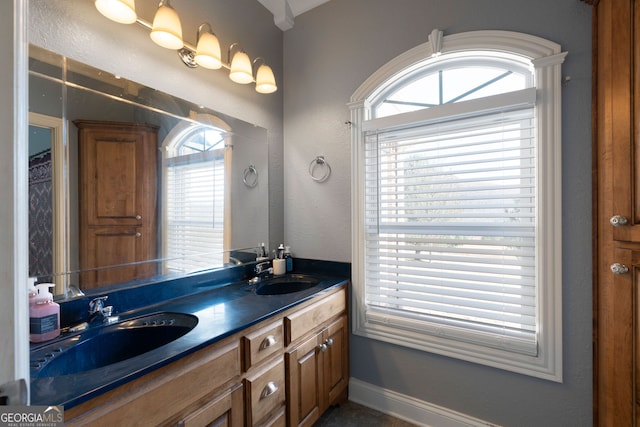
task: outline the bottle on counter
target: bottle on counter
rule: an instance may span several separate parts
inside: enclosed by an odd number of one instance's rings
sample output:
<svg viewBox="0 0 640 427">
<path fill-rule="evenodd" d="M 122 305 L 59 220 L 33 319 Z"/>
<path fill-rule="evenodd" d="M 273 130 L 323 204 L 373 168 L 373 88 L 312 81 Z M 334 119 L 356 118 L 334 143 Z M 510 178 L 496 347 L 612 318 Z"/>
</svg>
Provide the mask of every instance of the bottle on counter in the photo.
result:
<svg viewBox="0 0 640 427">
<path fill-rule="evenodd" d="M 53 283 L 43 283 L 35 286 L 37 293 L 35 297 L 35 303 L 30 308 L 30 334 L 29 338 L 31 342 L 42 342 L 50 340 L 60 335 L 60 306 L 53 301 L 53 295 L 48 289 L 55 286 Z"/>
<path fill-rule="evenodd" d="M 31 310 L 31 307 L 35 305 L 37 293 L 37 288 L 36 290 L 35 286 L 37 279 L 38 278 L 32 277 L 31 276 L 28 280 L 28 288 L 29 306 L 29 310 Z"/>
<path fill-rule="evenodd" d="M 286 262 L 286 272 L 291 272 L 293 269 L 293 260 L 292 255 L 290 250 L 290 246 L 285 246 L 284 249 L 284 258 Z"/>
</svg>

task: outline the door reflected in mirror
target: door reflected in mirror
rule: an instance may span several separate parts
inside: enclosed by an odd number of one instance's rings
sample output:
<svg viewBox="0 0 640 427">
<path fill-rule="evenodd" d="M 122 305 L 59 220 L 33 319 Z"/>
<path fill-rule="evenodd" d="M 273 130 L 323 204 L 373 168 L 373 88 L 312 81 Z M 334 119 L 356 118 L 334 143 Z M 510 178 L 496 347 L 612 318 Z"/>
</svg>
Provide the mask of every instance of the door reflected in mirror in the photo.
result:
<svg viewBox="0 0 640 427">
<path fill-rule="evenodd" d="M 33 199 L 32 217 L 33 269 L 30 273 L 41 281 L 54 281 L 58 295 L 77 287 L 85 291 L 126 283 L 135 283 L 232 265 L 255 258 L 254 248 L 268 241 L 268 161 L 267 130 L 221 113 L 60 56 L 31 45 L 29 88 L 33 130 L 34 166 L 38 152 L 46 162 L 46 148 L 36 146 L 36 136 L 56 133 L 51 148 L 50 195 Z M 258 180 L 248 185 L 245 172 L 251 166 Z M 51 221 L 40 211 L 50 211 Z M 36 118 L 51 120 L 39 125 Z"/>
</svg>

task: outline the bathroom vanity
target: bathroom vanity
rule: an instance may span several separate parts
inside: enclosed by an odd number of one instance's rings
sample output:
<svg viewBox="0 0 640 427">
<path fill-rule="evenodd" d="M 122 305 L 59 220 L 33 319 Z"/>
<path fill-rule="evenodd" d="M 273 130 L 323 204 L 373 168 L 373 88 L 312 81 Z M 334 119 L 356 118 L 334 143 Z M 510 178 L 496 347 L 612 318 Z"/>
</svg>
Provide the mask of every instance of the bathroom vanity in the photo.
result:
<svg viewBox="0 0 640 427">
<path fill-rule="evenodd" d="M 119 426 L 132 425 L 163 425 L 196 426 L 218 425 L 247 426 L 261 425 L 278 426 L 312 425 L 328 407 L 347 399 L 348 367 L 347 277 L 293 272 L 289 280 L 274 281 L 272 286 L 266 279 L 264 286 L 273 288 L 260 293 L 245 280 L 234 283 L 214 286 L 196 293 L 124 314 L 117 324 L 174 327 L 182 325 L 182 317 L 197 316 L 197 325 L 174 341 L 128 359 L 97 368 L 89 367 L 75 371 L 61 371 L 64 375 L 51 376 L 45 371 L 68 351 L 63 348 L 37 346 L 32 349 L 32 364 L 37 351 L 54 354 L 32 373 L 32 404 L 65 405 L 65 425 Z M 310 280 L 307 289 L 291 291 L 293 280 Z M 279 294 L 282 285 L 290 288 Z"/>
</svg>

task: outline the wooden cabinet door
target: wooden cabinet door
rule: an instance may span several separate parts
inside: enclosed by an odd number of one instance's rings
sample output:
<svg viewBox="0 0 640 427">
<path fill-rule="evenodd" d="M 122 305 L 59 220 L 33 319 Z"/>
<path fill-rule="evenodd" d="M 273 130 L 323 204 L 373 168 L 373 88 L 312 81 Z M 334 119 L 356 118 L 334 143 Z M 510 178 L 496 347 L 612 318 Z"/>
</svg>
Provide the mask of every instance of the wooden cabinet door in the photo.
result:
<svg viewBox="0 0 640 427">
<path fill-rule="evenodd" d="M 286 354 L 287 380 L 287 402 L 289 426 L 311 426 L 330 405 L 346 401 L 349 375 L 348 366 L 348 325 L 347 316 L 343 315 L 306 341 Z"/>
<path fill-rule="evenodd" d="M 323 353 L 318 350 L 322 340 L 322 333 L 312 337 L 285 355 L 286 369 L 288 426 L 311 426 L 320 416 L 323 410 L 323 372 L 322 357 Z"/>
<path fill-rule="evenodd" d="M 323 334 L 323 343 L 327 346 L 323 356 L 323 372 L 324 392 L 327 396 L 327 405 L 345 402 L 348 396 L 346 394 L 349 376 L 348 363 L 348 327 L 347 316 L 342 316 L 327 327 Z"/>
<path fill-rule="evenodd" d="M 595 127 L 595 157 L 597 184 L 595 195 L 597 204 L 596 217 L 594 306 L 595 310 L 595 351 L 594 369 L 595 383 L 594 416 L 595 424 L 605 426 L 628 426 L 639 425 L 636 396 L 640 394 L 640 354 L 638 345 L 638 309 L 638 268 L 640 264 L 640 53 L 640 3 L 634 0 L 600 0 L 596 6 L 594 23 L 596 58 Z"/>
</svg>

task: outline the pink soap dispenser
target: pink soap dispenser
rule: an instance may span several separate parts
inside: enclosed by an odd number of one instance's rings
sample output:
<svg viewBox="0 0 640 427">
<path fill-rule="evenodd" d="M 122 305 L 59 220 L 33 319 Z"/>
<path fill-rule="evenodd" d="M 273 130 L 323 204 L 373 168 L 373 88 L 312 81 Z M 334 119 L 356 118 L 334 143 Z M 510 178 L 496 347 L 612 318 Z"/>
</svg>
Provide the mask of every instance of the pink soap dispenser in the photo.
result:
<svg viewBox="0 0 640 427">
<path fill-rule="evenodd" d="M 28 280 L 28 288 L 29 306 L 29 310 L 35 305 L 37 294 L 37 289 L 35 288 L 35 284 L 37 279 L 34 277 L 30 277 Z"/>
<path fill-rule="evenodd" d="M 41 342 L 50 340 L 60 335 L 60 309 L 59 304 L 53 302 L 53 296 L 48 289 L 55 286 L 53 283 L 43 283 L 35 286 L 37 293 L 34 304 L 30 306 L 30 342 Z"/>
</svg>

